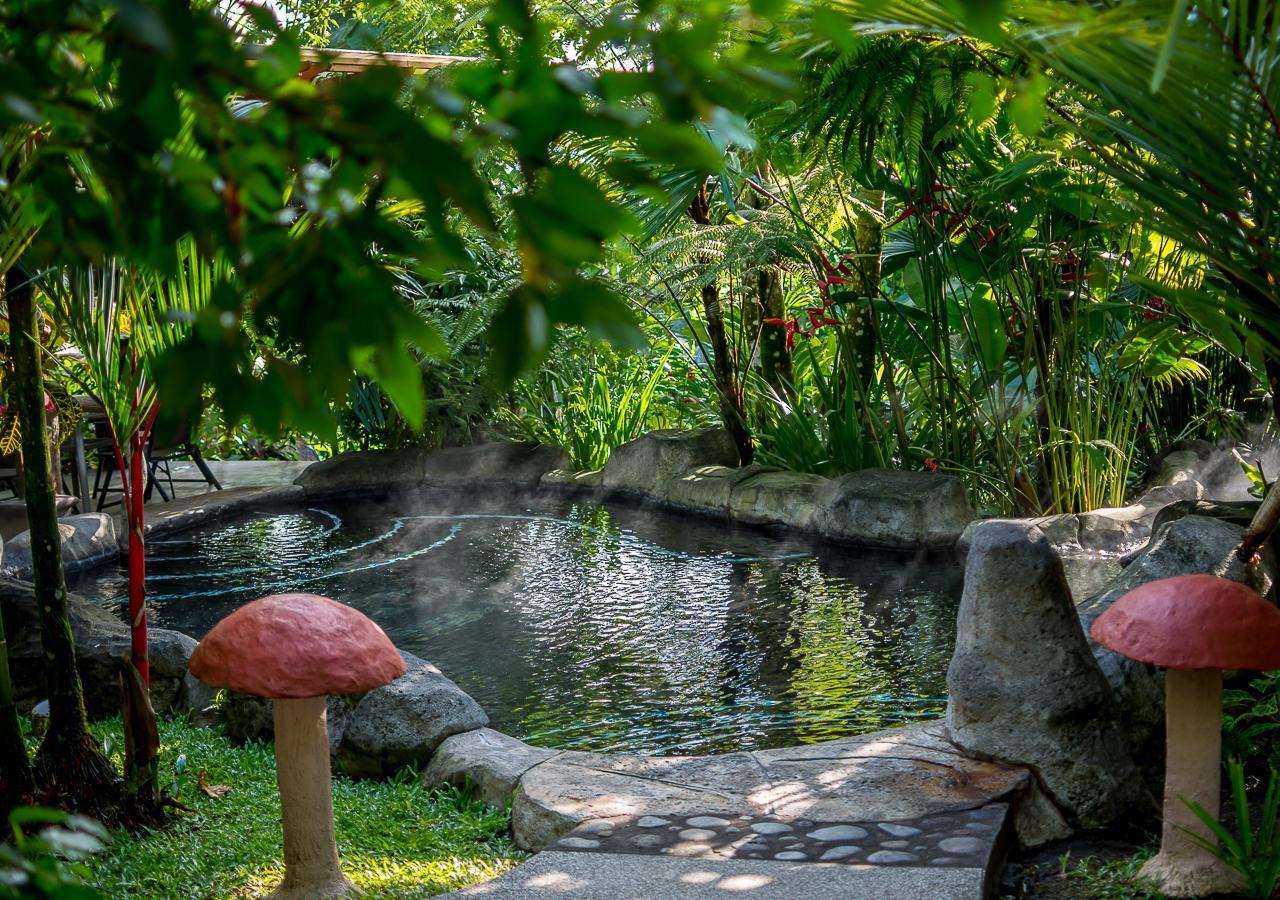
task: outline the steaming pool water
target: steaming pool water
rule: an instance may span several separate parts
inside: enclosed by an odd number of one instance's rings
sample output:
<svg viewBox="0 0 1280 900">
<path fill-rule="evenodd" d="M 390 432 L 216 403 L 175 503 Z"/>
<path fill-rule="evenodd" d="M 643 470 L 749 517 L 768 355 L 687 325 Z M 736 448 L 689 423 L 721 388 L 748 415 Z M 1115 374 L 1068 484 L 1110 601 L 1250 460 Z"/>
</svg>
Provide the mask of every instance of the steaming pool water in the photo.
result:
<svg viewBox="0 0 1280 900">
<path fill-rule="evenodd" d="M 320 502 L 303 509 L 218 524 L 148 545 L 149 604 L 152 624 L 200 637 L 234 608 L 264 594 L 295 590 L 324 594 L 358 608 L 379 623 L 398 647 L 433 662 L 481 704 L 497 729 L 542 746 L 659 754 L 700 753 L 794 745 L 865 732 L 942 714 L 962 573 L 954 560 L 851 549 L 670 512 L 552 498 L 500 498 L 424 492 L 395 503 Z M 73 590 L 123 612 L 126 572 L 112 567 L 76 578 Z"/>
</svg>

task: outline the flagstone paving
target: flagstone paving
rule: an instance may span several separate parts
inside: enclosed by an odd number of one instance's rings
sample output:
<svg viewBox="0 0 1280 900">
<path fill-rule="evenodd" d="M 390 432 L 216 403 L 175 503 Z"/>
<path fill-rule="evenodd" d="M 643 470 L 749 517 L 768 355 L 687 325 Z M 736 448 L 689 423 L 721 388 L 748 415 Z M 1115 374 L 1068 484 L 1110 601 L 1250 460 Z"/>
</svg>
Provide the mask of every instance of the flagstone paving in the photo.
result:
<svg viewBox="0 0 1280 900">
<path fill-rule="evenodd" d="M 1031 775 L 1024 769 L 965 758 L 949 741 L 939 722 L 799 747 L 698 757 L 661 758 L 538 750 L 493 731 L 473 732 L 448 739 L 427 771 L 428 780 L 477 783 L 485 797 L 513 796 L 513 834 L 521 847 L 546 851 L 502 878 L 457 896 L 539 897 L 570 893 L 574 896 L 635 900 L 648 897 L 701 898 L 741 892 L 753 897 L 982 897 L 996 880 L 1012 830 L 1012 806 L 1031 789 Z M 830 884 L 830 893 L 812 893 L 811 884 Z"/>
<path fill-rule="evenodd" d="M 575 853 L 555 850 L 542 853 L 501 878 L 447 896 L 456 900 L 554 900 L 732 900 L 960 900 L 975 900 L 984 896 L 986 875 L 981 868 L 923 868 L 739 859 L 714 859 L 642 856 L 599 852 Z"/>
</svg>

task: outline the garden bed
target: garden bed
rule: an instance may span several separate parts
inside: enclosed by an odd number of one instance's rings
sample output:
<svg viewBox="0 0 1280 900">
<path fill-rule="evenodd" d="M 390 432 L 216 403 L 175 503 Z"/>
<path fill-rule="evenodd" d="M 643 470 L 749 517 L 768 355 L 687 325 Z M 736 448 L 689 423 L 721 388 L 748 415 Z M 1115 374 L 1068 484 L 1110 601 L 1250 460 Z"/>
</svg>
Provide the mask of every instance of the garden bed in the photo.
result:
<svg viewBox="0 0 1280 900">
<path fill-rule="evenodd" d="M 103 854 L 90 860 L 88 884 L 108 898 L 248 897 L 263 894 L 278 882 L 283 871 L 280 814 L 273 745 L 254 741 L 235 747 L 218 729 L 194 728 L 181 718 L 160 723 L 163 752 L 162 786 L 195 812 L 177 815 L 165 831 L 118 834 Z M 387 781 L 355 780 L 340 776 L 334 778 L 334 806 L 338 844 L 346 873 L 371 897 L 431 897 L 492 878 L 512 868 L 523 856 L 508 838 L 509 815 L 484 805 L 462 790 L 425 788 L 413 769 L 406 769 Z M 98 724 L 94 729 L 116 751 L 123 747 L 118 719 Z M 197 784 L 202 772 L 208 785 L 230 788 L 221 798 L 208 795 Z"/>
</svg>

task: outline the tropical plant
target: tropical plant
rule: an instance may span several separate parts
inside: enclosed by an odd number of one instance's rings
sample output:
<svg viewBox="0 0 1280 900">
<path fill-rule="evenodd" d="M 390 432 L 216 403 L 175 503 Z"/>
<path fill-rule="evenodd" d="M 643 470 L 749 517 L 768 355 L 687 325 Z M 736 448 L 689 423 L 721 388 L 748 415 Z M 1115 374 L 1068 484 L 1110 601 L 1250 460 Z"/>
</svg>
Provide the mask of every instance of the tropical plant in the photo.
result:
<svg viewBox="0 0 1280 900">
<path fill-rule="evenodd" d="M 578 368 L 567 376 L 549 365 L 535 377 L 518 381 L 512 390 L 516 403 L 501 412 L 499 420 L 531 440 L 562 446 L 578 469 L 595 470 L 603 467 L 613 449 L 637 437 L 646 430 L 666 424 L 659 420 L 656 400 L 663 380 L 672 376 L 669 365 L 673 350 L 661 356 L 631 355 L 615 362 L 608 358 L 608 350 L 588 351 L 585 370 Z"/>
<path fill-rule="evenodd" d="M 179 344 L 214 296 L 230 286 L 231 267 L 219 257 L 208 261 L 188 238 L 176 247 L 176 275 L 167 276 L 130 269 L 115 262 L 72 270 L 65 284 L 54 284 L 55 309 L 64 330 L 80 350 L 78 365 L 88 377 L 84 385 L 101 401 L 113 438 L 129 532 L 129 620 L 131 635 L 131 666 L 124 676 L 126 696 L 134 715 L 127 717 L 127 786 L 143 809 L 158 809 L 159 800 L 154 761 L 159 751 L 154 716 L 145 692 L 149 685 L 148 630 L 145 597 L 145 500 L 147 489 L 146 449 L 161 408 L 154 370 L 162 355 Z M 182 419 L 176 416 L 166 421 L 172 429 Z"/>
<path fill-rule="evenodd" d="M 1195 801 L 1185 801 L 1190 809 L 1213 835 L 1212 841 L 1194 832 L 1188 832 L 1193 839 L 1241 875 L 1248 896 L 1257 900 L 1270 900 L 1280 886 L 1280 772 L 1272 769 L 1260 807 L 1258 825 L 1253 825 L 1243 763 L 1236 759 L 1230 759 L 1227 766 L 1236 821 L 1236 834 Z"/>
<path fill-rule="evenodd" d="M 12 810 L 8 818 L 12 843 L 0 843 L 0 898 L 47 898 L 51 900 L 94 900 L 101 895 L 82 884 L 87 874 L 81 862 L 100 851 L 109 843 L 109 834 L 99 823 L 87 817 L 41 807 L 23 807 Z M 39 829 L 29 835 L 28 829 Z"/>
<path fill-rule="evenodd" d="M 879 414 L 886 400 L 879 380 L 864 384 L 856 382 L 857 372 L 849 368 L 830 370 L 828 362 L 820 357 L 816 341 L 807 341 L 794 360 L 796 381 L 789 390 L 779 391 L 766 383 L 757 384 L 757 388 L 768 404 L 761 410 L 755 432 L 760 445 L 760 461 L 793 470 L 831 476 L 867 468 L 889 466 L 895 449 L 895 434 Z"/>
<path fill-rule="evenodd" d="M 1280 149 L 1280 78 L 1273 63 L 1280 48 L 1280 26 L 1272 3 L 1235 0 L 1215 5 L 1128 0 L 1101 7 L 1032 0 L 1011 6 L 954 0 L 840 0 L 830 6 L 844 15 L 825 19 L 824 34 L 844 40 L 891 31 L 968 42 L 975 47 L 988 73 L 981 90 L 986 98 L 1006 93 L 1025 134 L 1035 134 L 1048 117 L 1075 139 L 1068 153 L 1121 185 L 1128 203 L 1155 231 L 1204 260 L 1205 279 L 1170 289 L 1156 281 L 1147 285 L 1189 316 L 1231 354 L 1250 357 L 1270 381 L 1280 413 L 1280 294 L 1274 275 L 1280 243 L 1280 183 L 1274 162 Z M 1249 558 L 1280 519 L 1280 501 L 1263 506 L 1240 551 Z"/>
<path fill-rule="evenodd" d="M 1224 692 L 1224 741 L 1227 755 L 1243 760 L 1264 763 L 1273 769 L 1280 770 L 1280 671 L 1253 676 L 1244 686 L 1227 688 Z"/>
</svg>

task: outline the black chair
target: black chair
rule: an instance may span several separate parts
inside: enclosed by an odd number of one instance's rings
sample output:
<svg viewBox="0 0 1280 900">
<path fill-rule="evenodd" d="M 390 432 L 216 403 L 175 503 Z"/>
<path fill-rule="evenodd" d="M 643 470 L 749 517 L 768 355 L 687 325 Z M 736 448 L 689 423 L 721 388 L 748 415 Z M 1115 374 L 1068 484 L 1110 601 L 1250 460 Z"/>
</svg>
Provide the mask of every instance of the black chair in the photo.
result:
<svg viewBox="0 0 1280 900">
<path fill-rule="evenodd" d="M 181 436 L 176 440 L 162 440 L 153 432 L 147 444 L 146 453 L 147 480 L 144 495 L 144 502 L 151 500 L 153 490 L 158 491 L 162 500 L 168 502 L 176 496 L 175 483 L 199 483 L 211 485 L 215 490 L 222 490 L 222 486 L 205 461 L 197 443 L 193 439 L 191 429 L 184 424 L 176 433 Z M 98 499 L 97 507 L 99 511 L 120 503 L 121 498 L 107 503 L 108 494 L 123 494 L 123 488 L 111 486 L 118 467 L 114 446 L 105 418 L 94 418 L 95 439 L 86 443 L 86 453 L 96 450 L 98 463 L 94 486 L 94 494 Z M 199 471 L 201 477 L 174 477 L 170 463 L 188 457 Z"/>
<path fill-rule="evenodd" d="M 118 470 L 118 464 L 113 437 L 105 415 L 86 413 L 82 420 L 82 425 L 90 436 L 84 441 L 86 458 L 92 457 L 96 459 L 94 482 L 92 495 L 96 500 L 96 509 L 100 512 L 108 507 L 122 504 L 123 497 L 107 503 L 108 496 L 112 494 L 123 494 L 123 487 L 112 487 L 112 480 Z"/>
<path fill-rule="evenodd" d="M 193 430 L 184 419 L 175 431 L 175 436 L 167 440 L 158 440 L 155 431 L 151 436 L 147 447 L 148 467 L 148 477 L 144 500 L 149 500 L 153 489 L 158 490 L 162 499 L 167 501 L 176 496 L 174 483 L 202 483 L 210 485 L 216 490 L 223 489 L 204 459 L 197 442 L 193 438 Z M 171 461 L 189 458 L 200 472 L 200 477 L 174 477 L 170 467 Z M 170 490 L 166 493 L 158 475 L 162 476 Z"/>
</svg>

